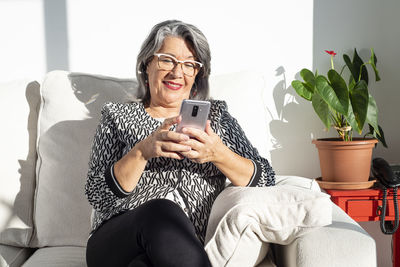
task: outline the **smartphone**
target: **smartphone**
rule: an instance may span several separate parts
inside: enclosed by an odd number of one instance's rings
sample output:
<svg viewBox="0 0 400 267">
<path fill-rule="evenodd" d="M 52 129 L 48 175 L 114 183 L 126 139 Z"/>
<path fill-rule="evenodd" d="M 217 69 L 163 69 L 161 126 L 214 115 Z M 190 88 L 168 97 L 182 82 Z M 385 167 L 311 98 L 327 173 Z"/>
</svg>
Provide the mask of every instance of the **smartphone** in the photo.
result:
<svg viewBox="0 0 400 267">
<path fill-rule="evenodd" d="M 199 129 L 205 131 L 206 123 L 208 118 L 210 107 L 210 101 L 190 100 L 183 100 L 181 106 L 180 110 L 180 114 L 182 118 L 181 122 L 177 126 L 176 131 L 181 132 L 183 127 L 190 127 Z"/>
</svg>

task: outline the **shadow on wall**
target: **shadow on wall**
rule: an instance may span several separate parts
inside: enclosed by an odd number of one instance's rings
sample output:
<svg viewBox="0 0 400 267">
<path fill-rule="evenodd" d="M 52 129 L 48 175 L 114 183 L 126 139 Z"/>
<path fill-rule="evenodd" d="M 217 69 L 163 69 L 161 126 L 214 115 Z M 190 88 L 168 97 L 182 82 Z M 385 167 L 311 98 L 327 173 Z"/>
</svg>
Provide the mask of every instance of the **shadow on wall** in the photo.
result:
<svg viewBox="0 0 400 267">
<path fill-rule="evenodd" d="M 32 234 L 32 216 L 31 212 L 33 208 L 33 202 L 35 187 L 35 171 L 37 155 L 36 154 L 36 149 L 37 125 L 36 127 L 40 98 L 40 86 L 38 82 L 32 81 L 26 87 L 25 94 L 28 106 L 29 106 L 29 114 L 27 120 L 28 142 L 29 148 L 28 153 L 25 159 L 19 159 L 18 162 L 20 167 L 18 171 L 20 175 L 20 188 L 16 196 L 12 205 L 0 197 L 0 204 L 7 206 L 11 212 L 9 218 L 3 218 L 5 223 L 0 228 L 5 230 L 0 234 L 6 241 L 7 244 L 9 239 L 18 238 L 19 245 L 28 243 Z M 14 225 L 18 221 L 24 222 L 25 226 L 21 227 Z"/>
<path fill-rule="evenodd" d="M 319 121 L 314 112 L 310 103 L 298 96 L 292 87 L 288 85 L 284 67 L 281 66 L 276 69 L 276 76 L 281 79 L 275 86 L 273 90 L 273 96 L 275 104 L 275 112 L 269 109 L 268 110 L 272 119 L 269 126 L 272 137 L 273 149 L 271 152 L 271 158 L 273 166 L 283 175 L 295 175 L 313 178 L 320 176 L 319 161 L 317 151 L 311 142 L 314 137 L 323 137 L 323 125 Z M 299 74 L 295 76 L 298 78 Z"/>
</svg>

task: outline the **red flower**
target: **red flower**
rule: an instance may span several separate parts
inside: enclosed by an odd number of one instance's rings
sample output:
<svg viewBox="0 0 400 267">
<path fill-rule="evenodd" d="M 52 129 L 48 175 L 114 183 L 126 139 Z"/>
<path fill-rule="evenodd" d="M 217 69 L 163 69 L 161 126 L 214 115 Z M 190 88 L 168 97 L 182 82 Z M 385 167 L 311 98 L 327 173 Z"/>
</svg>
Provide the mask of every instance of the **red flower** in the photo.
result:
<svg viewBox="0 0 400 267">
<path fill-rule="evenodd" d="M 330 51 L 326 50 L 324 51 L 332 56 L 335 56 L 337 54 L 333 51 Z"/>
</svg>

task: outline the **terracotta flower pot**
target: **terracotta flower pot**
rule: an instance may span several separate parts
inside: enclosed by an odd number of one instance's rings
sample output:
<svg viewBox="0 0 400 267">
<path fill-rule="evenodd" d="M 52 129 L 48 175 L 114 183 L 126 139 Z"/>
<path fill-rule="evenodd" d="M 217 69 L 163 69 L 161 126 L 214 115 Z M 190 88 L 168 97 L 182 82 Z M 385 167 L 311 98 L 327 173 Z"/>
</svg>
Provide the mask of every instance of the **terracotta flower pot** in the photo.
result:
<svg viewBox="0 0 400 267">
<path fill-rule="evenodd" d="M 332 182 L 367 182 L 369 179 L 372 154 L 372 150 L 378 141 L 374 139 L 353 138 L 353 141 L 343 141 L 338 138 L 325 138 L 312 141 L 318 149 L 319 155 L 321 172 L 323 181 Z"/>
</svg>

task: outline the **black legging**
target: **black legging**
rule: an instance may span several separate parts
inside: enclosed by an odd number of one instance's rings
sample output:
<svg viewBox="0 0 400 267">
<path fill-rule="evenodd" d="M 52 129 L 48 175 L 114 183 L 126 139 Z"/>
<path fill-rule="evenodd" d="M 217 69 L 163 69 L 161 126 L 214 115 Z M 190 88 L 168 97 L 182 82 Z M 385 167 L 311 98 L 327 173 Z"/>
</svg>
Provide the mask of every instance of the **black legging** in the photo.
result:
<svg viewBox="0 0 400 267">
<path fill-rule="evenodd" d="M 86 257 L 87 263 L 89 267 L 99 267 L 104 266 L 111 267 L 140 267 L 138 266 L 148 267 L 152 266 L 157 267 L 189 267 L 202 267 L 211 266 L 202 244 L 196 236 L 194 228 L 191 222 L 179 206 L 170 200 L 159 199 L 149 201 L 135 209 L 116 216 L 110 219 L 97 229 L 89 239 L 87 244 Z"/>
</svg>

